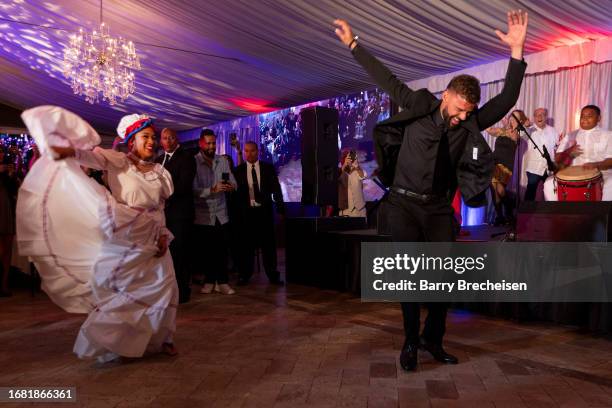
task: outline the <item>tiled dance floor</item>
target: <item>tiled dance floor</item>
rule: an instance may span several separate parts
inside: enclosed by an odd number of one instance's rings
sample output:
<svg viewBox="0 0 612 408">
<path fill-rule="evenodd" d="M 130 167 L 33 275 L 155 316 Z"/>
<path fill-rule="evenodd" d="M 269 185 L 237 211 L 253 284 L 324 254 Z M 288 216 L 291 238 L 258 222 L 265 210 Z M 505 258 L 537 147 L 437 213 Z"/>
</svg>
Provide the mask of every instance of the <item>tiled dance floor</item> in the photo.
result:
<svg viewBox="0 0 612 408">
<path fill-rule="evenodd" d="M 612 340 L 581 333 L 574 328 L 550 324 L 524 324 L 458 311 L 450 312 L 446 340 L 447 350 L 460 357 L 460 365 L 443 367 L 421 352 L 419 370 L 413 373 L 403 373 L 396 360 L 403 341 L 399 306 L 394 304 L 364 303 L 352 296 L 295 285 L 281 288 L 267 286 L 261 273 L 257 282 L 246 288 L 239 287 L 235 296 L 194 294 L 192 302 L 180 306 L 176 342 L 180 354 L 176 357 L 156 355 L 137 360 L 103 366 L 77 359 L 70 351 L 83 316 L 65 314 L 40 293 L 33 298 L 25 291 L 15 293 L 11 299 L 0 299 L 0 386 L 76 386 L 78 404 L 31 404 L 35 406 L 151 407 L 452 407 L 612 407 Z"/>
</svg>

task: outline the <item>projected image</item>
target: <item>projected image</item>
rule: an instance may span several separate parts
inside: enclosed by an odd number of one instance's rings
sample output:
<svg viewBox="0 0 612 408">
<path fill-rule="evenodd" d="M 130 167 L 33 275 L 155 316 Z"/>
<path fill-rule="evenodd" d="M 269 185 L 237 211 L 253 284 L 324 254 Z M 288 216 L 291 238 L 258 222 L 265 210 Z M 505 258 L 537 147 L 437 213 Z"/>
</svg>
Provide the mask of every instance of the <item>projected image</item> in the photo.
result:
<svg viewBox="0 0 612 408">
<path fill-rule="evenodd" d="M 19 179 L 23 179 L 33 164 L 40 156 L 40 154 L 34 141 L 28 134 L 8 134 L 0 133 L 0 157 L 1 155 L 0 165 L 3 171 L 9 167 L 11 171 L 15 171 L 16 175 Z"/>
<path fill-rule="evenodd" d="M 388 95 L 378 89 L 324 100 L 285 109 L 243 118 L 210 126 L 219 135 L 228 135 L 235 132 L 241 141 L 252 140 L 259 142 L 260 159 L 274 164 L 278 172 L 285 200 L 296 202 L 301 201 L 301 122 L 300 111 L 305 107 L 320 106 L 338 109 L 339 115 L 338 150 L 355 150 L 361 166 L 370 176 L 376 167 L 373 152 L 372 134 L 376 123 L 389 118 L 390 106 Z M 370 201 L 379 198 L 383 193 L 381 189 L 369 179 L 364 182 L 365 199 Z"/>
</svg>

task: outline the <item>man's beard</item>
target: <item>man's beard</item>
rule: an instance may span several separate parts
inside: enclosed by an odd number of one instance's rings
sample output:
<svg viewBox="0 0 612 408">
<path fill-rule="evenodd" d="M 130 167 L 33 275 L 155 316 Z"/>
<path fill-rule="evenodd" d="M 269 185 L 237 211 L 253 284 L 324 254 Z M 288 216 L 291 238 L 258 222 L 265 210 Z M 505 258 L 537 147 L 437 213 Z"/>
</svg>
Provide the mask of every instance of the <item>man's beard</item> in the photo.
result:
<svg viewBox="0 0 612 408">
<path fill-rule="evenodd" d="M 213 159 L 215 155 L 215 151 L 204 150 L 204 154 L 207 158 L 212 159 Z"/>
<path fill-rule="evenodd" d="M 458 121 L 460 122 L 456 124 L 458 125 L 453 125 L 452 126 L 451 121 L 453 118 L 448 114 L 448 110 L 449 109 L 446 108 L 442 109 L 442 115 L 447 128 L 453 128 L 459 126 L 459 125 L 461 122 L 461 120 Z"/>
</svg>

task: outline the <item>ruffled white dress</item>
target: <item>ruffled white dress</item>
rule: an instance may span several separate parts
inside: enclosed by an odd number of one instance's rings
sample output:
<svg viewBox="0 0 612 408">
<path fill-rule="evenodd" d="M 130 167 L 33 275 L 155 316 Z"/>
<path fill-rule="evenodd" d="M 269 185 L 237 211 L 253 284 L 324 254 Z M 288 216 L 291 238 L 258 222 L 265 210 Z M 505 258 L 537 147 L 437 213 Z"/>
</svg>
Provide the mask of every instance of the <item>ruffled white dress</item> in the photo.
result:
<svg viewBox="0 0 612 408">
<path fill-rule="evenodd" d="M 17 207 L 17 240 L 21 254 L 30 256 L 40 273 L 43 288 L 53 301 L 68 312 L 89 314 L 78 335 L 73 351 L 80 357 L 97 357 L 103 361 L 114 356 L 139 357 L 147 351 L 160 351 L 164 342 L 171 342 L 175 327 L 178 292 L 170 251 L 161 257 L 156 257 L 158 237 L 163 234 L 171 235 L 165 227 L 164 202 L 174 191 L 170 174 L 158 164 L 148 173 L 140 173 L 124 153 L 98 148 L 86 150 L 99 142 L 99 135 L 77 116 L 58 107 L 40 107 L 24 112 L 23 118 L 36 142 L 45 151 L 25 178 L 19 193 Z M 77 147 L 77 157 L 54 162 L 47 145 L 63 145 Z M 111 192 L 86 175 L 79 165 L 106 171 Z"/>
</svg>

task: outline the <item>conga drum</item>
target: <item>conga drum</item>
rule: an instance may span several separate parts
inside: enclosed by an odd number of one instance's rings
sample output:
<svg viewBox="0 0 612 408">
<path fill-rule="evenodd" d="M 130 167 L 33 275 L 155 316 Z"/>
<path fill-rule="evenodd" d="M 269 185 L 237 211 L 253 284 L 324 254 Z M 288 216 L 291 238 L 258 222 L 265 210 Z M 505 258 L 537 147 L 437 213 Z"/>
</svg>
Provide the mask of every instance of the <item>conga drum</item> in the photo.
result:
<svg viewBox="0 0 612 408">
<path fill-rule="evenodd" d="M 586 169 L 581 166 L 569 166 L 557 172 L 554 177 L 556 194 L 557 192 L 558 201 L 601 201 L 603 193 L 603 178 L 601 172 L 596 169 Z"/>
</svg>

